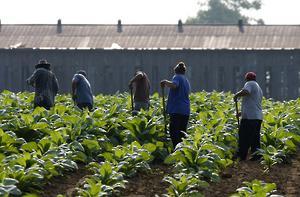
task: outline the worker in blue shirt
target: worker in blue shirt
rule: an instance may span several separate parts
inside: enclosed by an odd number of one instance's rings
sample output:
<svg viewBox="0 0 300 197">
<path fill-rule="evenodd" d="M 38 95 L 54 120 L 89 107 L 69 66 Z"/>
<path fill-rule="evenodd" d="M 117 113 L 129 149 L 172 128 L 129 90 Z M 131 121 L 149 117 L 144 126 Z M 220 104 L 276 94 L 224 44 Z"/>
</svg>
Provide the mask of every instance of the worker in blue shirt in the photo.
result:
<svg viewBox="0 0 300 197">
<path fill-rule="evenodd" d="M 79 70 L 74 76 L 72 80 L 72 98 L 76 104 L 80 109 L 87 108 L 91 111 L 93 107 L 93 96 L 90 83 L 88 81 L 86 72 L 83 70 Z"/>
<path fill-rule="evenodd" d="M 162 88 L 166 87 L 170 88 L 168 97 L 166 110 L 170 117 L 170 126 L 169 124 L 170 135 L 174 148 L 175 148 L 177 144 L 181 142 L 184 135 L 184 131 L 185 133 L 187 128 L 190 112 L 190 102 L 189 98 L 190 88 L 190 84 L 188 80 L 185 75 L 186 70 L 186 66 L 184 62 L 179 62 L 174 68 L 174 74 L 172 81 L 166 80 L 162 80 L 160 83 Z"/>
</svg>

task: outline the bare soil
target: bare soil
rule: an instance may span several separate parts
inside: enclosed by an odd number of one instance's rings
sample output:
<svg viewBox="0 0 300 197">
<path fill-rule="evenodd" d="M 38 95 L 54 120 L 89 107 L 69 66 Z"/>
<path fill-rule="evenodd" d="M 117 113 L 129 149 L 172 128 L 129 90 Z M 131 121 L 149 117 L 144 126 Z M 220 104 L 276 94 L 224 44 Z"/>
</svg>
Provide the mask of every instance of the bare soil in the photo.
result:
<svg viewBox="0 0 300 197">
<path fill-rule="evenodd" d="M 276 194 L 283 195 L 287 197 L 300 197 L 300 154 L 299 150 L 297 156 L 293 159 L 291 164 L 281 164 L 273 166 L 270 172 L 264 173 L 263 166 L 257 161 L 246 161 L 240 162 L 235 166 L 231 167 L 227 169 L 222 173 L 223 177 L 219 183 L 214 183 L 208 188 L 204 192 L 205 196 L 217 197 L 222 196 L 229 196 L 234 193 L 236 189 L 242 186 L 242 182 L 246 181 L 250 182 L 255 179 L 261 180 L 268 183 L 276 183 L 277 187 L 277 191 Z"/>
<path fill-rule="evenodd" d="M 257 161 L 245 161 L 236 163 L 235 165 L 225 170 L 221 175 L 221 181 L 218 183 L 211 183 L 210 187 L 201 192 L 206 196 L 211 197 L 229 196 L 235 192 L 237 188 L 241 187 L 243 181 L 251 181 L 255 179 L 261 180 L 270 183 L 276 183 L 277 187 L 277 194 L 283 195 L 287 197 L 300 197 L 300 151 L 298 155 L 293 159 L 291 164 L 283 164 L 275 165 L 269 172 L 265 173 L 262 165 Z M 129 180 L 126 190 L 120 195 L 131 197 L 145 197 L 160 196 L 167 193 L 168 183 L 162 182 L 162 178 L 166 175 L 171 173 L 171 166 L 157 165 L 154 169 L 152 174 L 139 174 L 135 177 Z"/>
<path fill-rule="evenodd" d="M 225 170 L 221 175 L 221 181 L 217 183 L 211 183 L 210 187 L 201 192 L 206 196 L 211 197 L 229 196 L 235 192 L 237 188 L 241 187 L 243 181 L 251 181 L 255 179 L 261 180 L 270 183 L 276 183 L 277 187 L 277 194 L 283 195 L 287 197 L 300 197 L 300 153 L 298 150 L 298 155 L 293 159 L 291 164 L 285 164 L 275 165 L 268 173 L 264 173 L 263 166 L 257 161 L 245 161 L 236 163 L 235 165 Z M 172 173 L 172 167 L 164 164 L 154 164 L 151 166 L 152 172 L 150 173 L 145 173 L 139 172 L 134 177 L 127 179 L 126 189 L 122 190 L 120 194 L 121 196 L 132 197 L 145 197 L 160 196 L 167 193 L 168 183 L 161 181 L 165 176 Z M 83 166 L 80 166 L 78 171 L 53 179 L 45 188 L 43 196 L 46 197 L 53 197 L 62 194 L 68 197 L 74 196 L 75 187 L 79 185 L 89 173 Z"/>
<path fill-rule="evenodd" d="M 121 196 L 132 197 L 145 197 L 160 196 L 163 194 L 167 193 L 168 184 L 167 183 L 162 181 L 165 175 L 166 176 L 171 173 L 172 169 L 172 167 L 167 165 L 161 164 L 156 164 L 151 166 L 152 172 L 147 174 L 143 173 L 139 173 L 134 177 L 131 178 L 127 180 L 128 182 L 126 185 L 126 189 L 122 191 L 121 192 Z"/>
<path fill-rule="evenodd" d="M 78 164 L 78 169 L 77 171 L 71 172 L 64 174 L 64 176 L 60 177 L 56 177 L 51 180 L 44 188 L 44 193 L 40 196 L 47 197 L 55 197 L 59 194 L 62 194 L 68 197 L 75 196 L 75 188 L 82 182 L 86 176 L 90 174 L 90 172 L 86 170 L 83 164 L 79 165 Z"/>
</svg>

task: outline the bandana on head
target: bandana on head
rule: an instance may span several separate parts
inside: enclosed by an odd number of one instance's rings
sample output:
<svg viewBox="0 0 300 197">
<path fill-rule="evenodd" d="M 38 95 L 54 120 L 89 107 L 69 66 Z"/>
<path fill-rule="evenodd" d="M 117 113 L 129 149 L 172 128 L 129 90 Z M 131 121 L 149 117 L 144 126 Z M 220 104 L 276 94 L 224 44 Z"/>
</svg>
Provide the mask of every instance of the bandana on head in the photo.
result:
<svg viewBox="0 0 300 197">
<path fill-rule="evenodd" d="M 252 80 L 256 80 L 256 74 L 253 72 L 247 72 L 245 76 L 245 78 L 247 81 Z"/>
</svg>

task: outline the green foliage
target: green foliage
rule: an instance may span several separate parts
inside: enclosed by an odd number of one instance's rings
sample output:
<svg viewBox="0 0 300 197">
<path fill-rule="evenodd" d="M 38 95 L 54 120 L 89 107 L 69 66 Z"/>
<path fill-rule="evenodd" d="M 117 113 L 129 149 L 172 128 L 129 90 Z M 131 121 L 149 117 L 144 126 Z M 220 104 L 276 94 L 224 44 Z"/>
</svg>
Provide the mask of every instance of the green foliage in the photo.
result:
<svg viewBox="0 0 300 197">
<path fill-rule="evenodd" d="M 85 148 L 87 155 L 92 156 L 97 155 L 99 153 L 100 149 L 100 147 L 97 140 L 94 140 L 84 139 L 82 143 L 82 144 Z"/>
<path fill-rule="evenodd" d="M 231 94 L 222 94 L 214 92 L 210 93 L 203 93 L 191 94 L 191 105 L 192 111 L 190 121 L 190 127 L 187 132 L 188 134 L 186 139 L 176 147 L 175 151 L 165 159 L 165 163 L 174 165 L 175 173 L 166 179 L 171 184 L 169 190 L 174 196 L 181 193 L 180 188 L 173 185 L 180 184 L 179 177 L 184 175 L 185 183 L 196 176 L 200 180 L 207 182 L 214 182 L 219 180 L 219 173 L 225 168 L 232 164 L 231 158 L 237 147 L 237 124 L 234 115 L 234 105 Z M 269 100 L 264 100 L 264 112 L 265 118 L 262 125 L 261 139 L 262 148 L 258 153 L 263 155 L 261 163 L 265 166 L 265 170 L 268 171 L 272 165 L 283 162 L 287 162 L 289 157 L 296 152 L 296 144 L 299 144 L 299 128 L 300 124 L 295 122 L 299 116 L 298 112 L 299 100 L 282 103 Z M 193 189 L 201 192 L 201 187 L 194 185 Z M 191 174 L 194 176 L 189 176 Z"/>
<path fill-rule="evenodd" d="M 192 196 L 196 190 L 195 196 L 201 195 L 201 189 L 207 187 L 208 183 L 218 181 L 220 171 L 232 164 L 232 157 L 237 148 L 237 126 L 233 101 L 231 93 L 203 92 L 190 94 L 191 104 L 191 113 L 186 138 L 175 148 L 174 152 L 170 154 L 172 146 L 164 130 L 164 123 L 158 94 L 154 94 L 151 98 L 151 107 L 149 111 L 142 111 L 132 118 L 130 109 L 129 94 L 120 94 L 109 96 L 98 95 L 95 99 L 96 110 L 92 112 L 80 110 L 73 106 L 70 95 L 59 95 L 56 99 L 56 106 L 48 110 L 39 107 L 34 109 L 32 103 L 34 97 L 32 93 L 13 93 L 5 91 L 0 94 L 0 196 L 18 195 L 31 196 L 40 195 L 43 187 L 51 177 L 62 175 L 67 171 L 77 170 L 77 163 L 87 163 L 94 174 L 86 178 L 83 185 L 78 186 L 77 191 L 79 196 L 102 196 L 113 195 L 119 192 L 126 182 L 124 178 L 135 175 L 139 170 L 151 174 L 150 163 L 163 160 L 170 165 L 174 165 L 174 173 L 164 178 L 170 185 L 169 194 L 176 196 Z M 300 125 L 299 110 L 300 99 L 293 101 L 285 102 L 263 101 L 264 117 L 261 134 L 261 149 L 259 153 L 263 156 L 261 161 L 267 170 L 277 163 L 288 162 L 296 151 L 300 141 Z"/>
<path fill-rule="evenodd" d="M 168 182 L 170 185 L 170 187 L 168 189 L 168 195 L 171 196 L 181 197 L 194 196 L 202 196 L 197 189 L 200 187 L 204 188 L 209 186 L 209 184 L 207 182 L 200 180 L 198 176 L 194 174 L 189 174 L 181 173 L 176 175 L 173 177 L 168 176 L 164 178 L 164 181 Z"/>
<path fill-rule="evenodd" d="M 134 117 L 131 119 L 127 119 L 126 122 L 122 123 L 122 126 L 128 130 L 125 130 L 125 131 L 127 135 L 126 141 L 129 143 L 133 141 L 136 141 L 144 143 L 150 142 L 148 143 L 154 143 L 158 140 L 163 140 L 163 137 L 165 137 L 165 134 L 156 128 L 160 125 L 157 124 L 158 119 L 155 116 L 149 120 L 145 117 L 143 117 L 137 116 L 139 117 Z"/>
<path fill-rule="evenodd" d="M 259 150 L 259 154 L 262 155 L 262 159 L 261 164 L 263 164 L 265 167 L 265 171 L 269 171 L 273 165 L 277 164 L 282 163 L 286 156 L 286 155 L 282 150 L 278 150 L 274 147 L 271 145 L 270 145 L 265 149 L 261 149 Z"/>
<path fill-rule="evenodd" d="M 150 154 L 156 150 L 156 146 L 153 144 L 149 143 L 142 146 L 137 142 L 136 141 L 127 146 L 118 146 L 113 148 L 111 152 L 105 152 L 101 155 L 105 160 L 110 162 L 117 166 L 118 170 L 118 171 L 122 172 L 127 176 L 133 176 L 138 170 L 141 171 L 151 171 L 150 167 L 148 163 L 153 160 L 153 156 Z"/>
<path fill-rule="evenodd" d="M 11 178 L 6 178 L 5 176 L 5 172 L 1 172 L 0 175 L 0 196 L 18 195 L 21 195 L 21 191 L 18 189 L 16 185 L 19 182 L 15 179 Z"/>
<path fill-rule="evenodd" d="M 231 197 L 258 197 L 269 196 L 275 192 L 276 192 L 276 184 L 274 183 L 264 183 L 263 181 L 257 180 L 256 179 L 251 182 L 244 182 L 242 183 L 246 186 L 242 187 L 241 187 L 236 190 L 238 192 L 235 194 L 231 195 Z"/>
<path fill-rule="evenodd" d="M 83 188 L 77 188 L 78 195 L 87 196 L 104 196 L 111 195 L 114 193 L 118 193 L 120 188 L 125 188 L 125 186 L 126 180 L 124 180 L 123 173 L 118 171 L 118 169 L 113 165 L 108 162 L 101 163 L 101 164 L 94 162 L 93 162 L 89 164 L 89 166 L 90 170 L 94 173 L 93 174 L 90 178 L 85 179 Z"/>
<path fill-rule="evenodd" d="M 272 166 L 279 163 L 286 162 L 290 162 L 291 155 L 293 155 L 297 150 L 297 146 L 300 142 L 300 137 L 299 133 L 300 125 L 297 121 L 299 107 L 299 100 L 291 101 L 283 103 L 277 102 L 276 103 L 269 100 L 265 100 L 264 104 L 269 112 L 265 114 L 264 120 L 262 126 L 262 133 L 261 142 L 262 148 L 257 152 L 263 157 L 261 162 L 265 167 L 265 171 L 269 171 Z"/>
<path fill-rule="evenodd" d="M 196 17 L 189 17 L 186 22 L 186 24 L 237 24 L 238 19 L 242 19 L 246 23 L 255 22 L 260 24 L 264 24 L 262 19 L 258 19 L 251 18 L 242 14 L 242 11 L 252 9 L 257 10 L 261 8 L 261 0 L 207 0 L 206 2 L 201 4 L 200 10 L 198 12 Z"/>
<path fill-rule="evenodd" d="M 80 196 L 86 197 L 99 196 L 106 196 L 109 194 L 106 192 L 105 191 L 107 187 L 106 185 L 102 185 L 102 183 L 100 182 L 98 182 L 93 179 L 86 179 L 85 183 L 83 187 L 84 188 L 77 188 L 77 194 Z"/>
</svg>

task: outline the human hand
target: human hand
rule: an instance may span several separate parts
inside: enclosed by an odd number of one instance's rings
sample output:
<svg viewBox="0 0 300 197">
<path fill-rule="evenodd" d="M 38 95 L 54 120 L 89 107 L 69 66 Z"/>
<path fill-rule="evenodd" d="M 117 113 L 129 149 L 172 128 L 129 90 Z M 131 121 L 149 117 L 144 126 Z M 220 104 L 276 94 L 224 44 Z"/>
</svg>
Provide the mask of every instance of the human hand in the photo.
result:
<svg viewBox="0 0 300 197">
<path fill-rule="evenodd" d="M 166 80 L 162 80 L 160 83 L 161 88 L 164 88 L 166 83 Z"/>
<path fill-rule="evenodd" d="M 31 82 L 30 79 L 27 79 L 26 81 L 27 85 L 32 85 L 30 86 L 35 87 L 35 82 Z"/>
<path fill-rule="evenodd" d="M 238 100 L 237 94 L 236 96 L 235 94 L 233 98 L 234 102 L 237 102 Z"/>
</svg>

